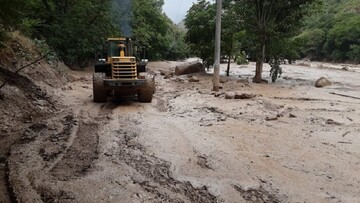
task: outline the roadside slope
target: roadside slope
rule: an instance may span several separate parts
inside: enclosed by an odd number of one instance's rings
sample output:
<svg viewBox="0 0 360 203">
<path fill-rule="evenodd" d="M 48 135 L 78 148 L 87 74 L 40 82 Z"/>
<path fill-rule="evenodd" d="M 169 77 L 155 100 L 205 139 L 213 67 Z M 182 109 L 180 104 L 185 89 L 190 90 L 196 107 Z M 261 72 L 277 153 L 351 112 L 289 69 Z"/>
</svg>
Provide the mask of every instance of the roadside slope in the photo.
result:
<svg viewBox="0 0 360 203">
<path fill-rule="evenodd" d="M 18 73 L 15 73 L 18 69 L 40 58 L 42 54 L 34 42 L 18 33 L 14 32 L 4 48 L 0 50 L 0 85 L 7 82 L 0 90 L 0 182 L 0 202 L 10 202 L 10 197 L 6 185 L 5 166 L 10 147 L 20 139 L 26 128 L 30 126 L 35 122 L 39 120 L 43 120 L 59 110 L 56 100 L 53 93 L 54 89 L 60 87 L 67 82 L 66 73 L 68 68 L 64 65 L 56 60 L 50 61 L 46 59 L 40 61 L 22 70 Z"/>
</svg>

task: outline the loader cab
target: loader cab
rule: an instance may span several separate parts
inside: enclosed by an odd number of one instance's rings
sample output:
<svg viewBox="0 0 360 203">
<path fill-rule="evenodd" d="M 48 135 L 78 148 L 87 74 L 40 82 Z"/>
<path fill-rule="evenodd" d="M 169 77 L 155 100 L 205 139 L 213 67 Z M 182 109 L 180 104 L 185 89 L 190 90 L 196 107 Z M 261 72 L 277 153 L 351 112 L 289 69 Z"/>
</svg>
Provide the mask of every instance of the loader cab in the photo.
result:
<svg viewBox="0 0 360 203">
<path fill-rule="evenodd" d="M 108 58 L 107 61 L 111 61 L 111 58 L 114 57 L 126 57 L 133 56 L 132 43 L 132 42 L 130 38 L 108 38 L 107 41 L 107 45 L 108 49 L 107 54 Z"/>
</svg>

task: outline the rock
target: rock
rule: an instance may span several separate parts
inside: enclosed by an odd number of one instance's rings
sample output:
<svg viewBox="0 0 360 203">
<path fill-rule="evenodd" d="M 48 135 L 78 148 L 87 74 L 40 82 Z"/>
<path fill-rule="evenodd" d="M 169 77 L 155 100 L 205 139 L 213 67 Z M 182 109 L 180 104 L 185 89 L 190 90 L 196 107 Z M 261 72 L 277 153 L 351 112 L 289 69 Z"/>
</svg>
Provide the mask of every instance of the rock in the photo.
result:
<svg viewBox="0 0 360 203">
<path fill-rule="evenodd" d="M 236 81 L 238 82 L 236 83 L 249 84 L 249 81 L 246 79 L 240 79 Z"/>
<path fill-rule="evenodd" d="M 225 83 L 229 81 L 228 79 L 224 78 L 220 78 L 219 82 L 221 83 Z"/>
<path fill-rule="evenodd" d="M 173 74 L 168 74 L 164 76 L 164 79 L 169 79 L 173 77 Z"/>
<path fill-rule="evenodd" d="M 175 75 L 183 75 L 188 74 L 201 72 L 205 72 L 205 71 L 204 67 L 202 63 L 195 61 L 197 62 L 192 62 L 181 64 L 175 67 Z"/>
<path fill-rule="evenodd" d="M 61 88 L 62 91 L 73 90 L 73 87 L 69 85 L 67 86 L 65 86 Z"/>
<path fill-rule="evenodd" d="M 189 79 L 189 82 L 198 82 L 201 81 L 197 78 L 199 77 L 193 76 Z"/>
<path fill-rule="evenodd" d="M 225 99 L 234 99 L 235 97 L 235 93 L 233 92 L 226 92 L 225 95 Z"/>
<path fill-rule="evenodd" d="M 324 77 L 322 77 L 318 79 L 315 83 L 315 87 L 322 88 L 320 87 L 330 86 L 332 84 L 329 80 Z"/>
<path fill-rule="evenodd" d="M 164 79 L 169 79 L 173 77 L 174 75 L 174 73 L 170 71 L 161 70 L 160 73 L 160 75 L 164 76 Z"/>
<path fill-rule="evenodd" d="M 253 94 L 241 93 L 236 92 L 235 95 L 235 97 L 233 98 L 238 99 L 251 99 L 257 96 Z"/>
<path fill-rule="evenodd" d="M 326 124 L 333 125 L 342 125 L 342 124 L 338 122 L 333 120 L 334 119 L 327 119 Z"/>
<path fill-rule="evenodd" d="M 84 75 L 82 78 L 81 76 L 79 80 L 84 81 L 86 81 L 91 80 L 86 77 Z"/>
<path fill-rule="evenodd" d="M 219 97 L 225 93 L 221 92 L 217 92 L 213 95 L 216 97 Z"/>
<path fill-rule="evenodd" d="M 274 121 L 278 120 L 278 117 L 266 117 L 265 120 L 268 121 Z"/>
<path fill-rule="evenodd" d="M 310 62 L 299 62 L 301 63 L 297 63 L 297 65 L 302 66 L 311 67 L 311 66 Z"/>
<path fill-rule="evenodd" d="M 268 80 L 262 79 L 260 83 L 261 84 L 268 84 L 270 82 Z"/>
<path fill-rule="evenodd" d="M 184 82 L 184 79 L 180 78 L 171 79 L 175 82 Z"/>
<path fill-rule="evenodd" d="M 346 66 L 342 68 L 342 70 L 347 71 L 349 71 L 349 67 Z"/>
<path fill-rule="evenodd" d="M 46 106 L 47 102 L 46 100 L 35 100 L 34 103 L 36 106 Z"/>
<path fill-rule="evenodd" d="M 166 71 L 162 70 L 160 70 L 160 75 L 165 76 L 166 75 Z"/>
<path fill-rule="evenodd" d="M 297 116 L 293 114 L 290 113 L 289 116 L 291 118 L 297 118 Z"/>
<path fill-rule="evenodd" d="M 227 119 L 226 117 L 218 117 L 217 120 L 217 122 L 224 121 L 228 120 Z"/>
<path fill-rule="evenodd" d="M 69 82 L 74 82 L 78 80 L 79 79 L 74 76 L 70 74 L 68 74 L 67 78 Z"/>
<path fill-rule="evenodd" d="M 5 97 L 5 95 L 1 90 L 0 92 L 0 100 L 4 101 Z"/>
</svg>

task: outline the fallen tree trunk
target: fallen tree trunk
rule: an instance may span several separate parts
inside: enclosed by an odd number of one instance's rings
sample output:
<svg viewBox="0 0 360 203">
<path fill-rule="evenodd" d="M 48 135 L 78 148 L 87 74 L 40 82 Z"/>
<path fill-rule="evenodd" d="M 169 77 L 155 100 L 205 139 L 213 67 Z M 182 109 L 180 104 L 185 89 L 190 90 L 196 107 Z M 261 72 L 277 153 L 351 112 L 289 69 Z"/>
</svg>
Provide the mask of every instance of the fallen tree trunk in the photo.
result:
<svg viewBox="0 0 360 203">
<path fill-rule="evenodd" d="M 341 96 L 351 98 L 360 100 L 360 97 L 353 96 L 349 95 L 341 94 L 333 92 L 330 92 L 330 94 Z"/>
<path fill-rule="evenodd" d="M 205 72 L 205 71 L 204 67 L 202 63 L 195 61 L 197 62 L 190 62 L 182 64 L 179 65 L 175 67 L 175 75 L 183 75 L 188 74 L 201 72 Z"/>
</svg>

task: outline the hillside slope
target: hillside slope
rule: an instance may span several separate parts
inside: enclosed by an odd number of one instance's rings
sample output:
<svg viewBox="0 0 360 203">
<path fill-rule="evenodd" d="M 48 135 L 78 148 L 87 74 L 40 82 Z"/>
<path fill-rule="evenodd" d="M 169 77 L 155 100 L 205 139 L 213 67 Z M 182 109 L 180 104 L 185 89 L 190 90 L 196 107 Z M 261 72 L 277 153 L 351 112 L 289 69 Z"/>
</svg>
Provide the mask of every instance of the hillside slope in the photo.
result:
<svg viewBox="0 0 360 203">
<path fill-rule="evenodd" d="M 53 90 L 65 84 L 67 80 L 66 73 L 68 68 L 60 62 L 55 60 L 49 61 L 46 58 L 16 73 L 17 70 L 31 63 L 41 57 L 42 53 L 39 51 L 39 47 L 31 40 L 16 32 L 11 34 L 10 39 L 5 45 L 5 48 L 0 50 L 0 86 L 6 82 L 0 90 L 0 182 L 0 202 L 9 202 L 9 195 L 6 186 L 5 169 L 5 165 L 10 148 L 16 142 L 18 142 L 24 132 L 24 129 L 31 125 L 34 121 L 45 119 L 58 110 L 56 101 L 53 97 Z"/>
</svg>

